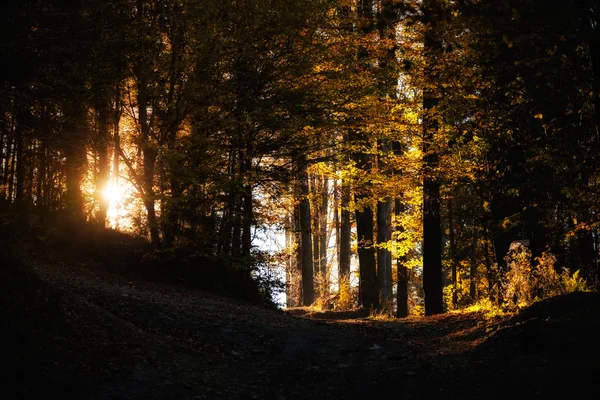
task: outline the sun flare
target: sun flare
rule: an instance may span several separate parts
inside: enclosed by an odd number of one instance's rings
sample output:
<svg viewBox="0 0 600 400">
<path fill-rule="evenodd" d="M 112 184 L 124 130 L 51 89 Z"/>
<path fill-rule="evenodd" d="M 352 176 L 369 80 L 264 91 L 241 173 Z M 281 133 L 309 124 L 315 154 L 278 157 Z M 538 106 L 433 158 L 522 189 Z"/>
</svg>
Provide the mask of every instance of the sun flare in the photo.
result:
<svg viewBox="0 0 600 400">
<path fill-rule="evenodd" d="M 122 200 L 124 192 L 123 187 L 113 182 L 108 183 L 102 192 L 104 198 L 112 205 L 118 203 Z"/>
</svg>

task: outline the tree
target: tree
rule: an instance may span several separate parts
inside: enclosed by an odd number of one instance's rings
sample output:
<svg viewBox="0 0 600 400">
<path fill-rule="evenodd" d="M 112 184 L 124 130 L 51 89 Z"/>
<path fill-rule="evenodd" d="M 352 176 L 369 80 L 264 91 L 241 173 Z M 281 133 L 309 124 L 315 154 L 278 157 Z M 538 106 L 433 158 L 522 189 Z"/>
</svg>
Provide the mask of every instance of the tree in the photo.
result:
<svg viewBox="0 0 600 400">
<path fill-rule="evenodd" d="M 436 115 L 436 107 L 439 102 L 439 93 L 436 89 L 435 82 L 430 82 L 424 89 L 423 102 L 423 150 L 424 174 L 423 189 L 424 193 L 423 202 L 423 283 L 425 298 L 425 311 L 426 315 L 443 313 L 442 284 L 442 256 L 440 198 L 440 184 L 435 172 L 439 162 L 439 156 L 436 149 L 432 145 L 435 136 L 440 127 Z M 436 76 L 436 60 L 441 57 L 441 43 L 436 36 L 438 28 L 437 24 L 442 22 L 440 5 L 434 0 L 430 0 L 423 3 L 423 22 L 425 29 L 425 36 L 423 49 L 425 60 L 425 76 L 429 78 Z"/>
</svg>

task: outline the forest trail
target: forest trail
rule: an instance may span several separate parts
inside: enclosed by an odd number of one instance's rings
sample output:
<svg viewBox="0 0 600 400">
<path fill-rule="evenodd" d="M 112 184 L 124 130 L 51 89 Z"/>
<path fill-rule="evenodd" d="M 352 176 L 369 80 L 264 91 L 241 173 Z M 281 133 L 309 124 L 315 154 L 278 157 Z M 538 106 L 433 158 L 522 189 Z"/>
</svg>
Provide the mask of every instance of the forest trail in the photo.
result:
<svg viewBox="0 0 600 400">
<path fill-rule="evenodd" d="M 4 268 L 2 281 L 11 287 L 2 287 L 4 312 L 15 322 L 2 342 L 9 354 L 4 363 L 3 398 L 154 399 L 364 399 L 380 392 L 389 392 L 402 399 L 467 398 L 501 398 L 514 392 L 513 384 L 525 385 L 520 389 L 534 397 L 557 398 L 567 393 L 578 393 L 583 379 L 585 392 L 598 391 L 597 344 L 591 353 L 581 352 L 591 344 L 580 339 L 598 337 L 598 295 L 590 295 L 570 306 L 591 305 L 585 319 L 553 326 L 551 340 L 538 314 L 549 312 L 543 308 L 533 317 L 514 324 L 508 317 L 488 321 L 482 314 L 448 314 L 430 318 L 410 318 L 399 320 L 379 320 L 346 313 L 319 313 L 304 309 L 294 309 L 287 312 L 267 309 L 177 285 L 137 280 L 111 272 L 98 263 L 67 262 L 38 256 L 34 251 L 22 251 L 17 260 L 10 259 L 15 268 Z M 559 344 L 531 353 L 527 344 L 545 341 Z M 556 377 L 564 379 L 562 387 Z M 19 282 L 27 287 L 14 287 Z M 577 377 L 578 384 L 569 383 Z"/>
</svg>

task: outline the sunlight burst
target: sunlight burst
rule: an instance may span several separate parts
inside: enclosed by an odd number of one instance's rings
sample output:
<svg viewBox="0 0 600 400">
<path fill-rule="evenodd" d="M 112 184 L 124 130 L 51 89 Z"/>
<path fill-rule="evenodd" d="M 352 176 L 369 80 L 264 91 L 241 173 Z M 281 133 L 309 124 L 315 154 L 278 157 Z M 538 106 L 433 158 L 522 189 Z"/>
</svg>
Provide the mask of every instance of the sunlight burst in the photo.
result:
<svg viewBox="0 0 600 400">
<path fill-rule="evenodd" d="M 118 203 L 122 200 L 124 191 L 122 187 L 114 182 L 109 182 L 106 186 L 102 192 L 105 199 L 112 205 Z"/>
</svg>

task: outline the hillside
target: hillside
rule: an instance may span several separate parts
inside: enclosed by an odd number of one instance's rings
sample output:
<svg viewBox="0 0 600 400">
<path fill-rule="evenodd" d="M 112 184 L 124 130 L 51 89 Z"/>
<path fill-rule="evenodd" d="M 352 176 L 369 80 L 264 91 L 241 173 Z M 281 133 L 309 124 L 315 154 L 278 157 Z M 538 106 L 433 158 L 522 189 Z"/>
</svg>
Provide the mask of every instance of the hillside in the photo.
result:
<svg viewBox="0 0 600 400">
<path fill-rule="evenodd" d="M 0 274 L 0 314 L 3 324 L 0 346 L 2 356 L 0 391 L 3 399 L 64 398 L 115 399 L 245 399 L 364 398 L 384 389 L 403 399 L 538 397 L 555 398 L 600 394 L 597 339 L 600 333 L 600 294 L 577 293 L 540 302 L 511 318 L 486 319 L 483 314 L 448 314 L 426 319 L 380 320 L 367 318 L 359 313 L 317 313 L 303 308 L 283 312 L 193 289 L 178 283 L 121 273 L 127 267 L 114 268 L 115 257 L 77 257 L 36 244 L 21 242 L 3 250 Z"/>
</svg>

